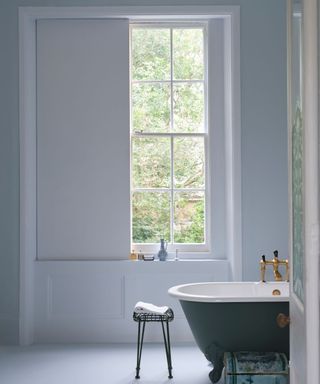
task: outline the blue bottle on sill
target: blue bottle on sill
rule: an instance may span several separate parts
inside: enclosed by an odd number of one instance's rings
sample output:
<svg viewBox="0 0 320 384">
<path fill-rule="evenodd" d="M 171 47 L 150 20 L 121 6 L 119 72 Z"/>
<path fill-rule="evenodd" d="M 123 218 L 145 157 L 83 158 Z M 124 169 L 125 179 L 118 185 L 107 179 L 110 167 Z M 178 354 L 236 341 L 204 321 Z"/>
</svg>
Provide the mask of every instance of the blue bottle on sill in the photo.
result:
<svg viewBox="0 0 320 384">
<path fill-rule="evenodd" d="M 160 250 L 158 252 L 158 257 L 160 261 L 164 261 L 166 260 L 168 255 L 167 250 L 167 243 L 165 243 L 164 239 L 160 239 Z"/>
</svg>

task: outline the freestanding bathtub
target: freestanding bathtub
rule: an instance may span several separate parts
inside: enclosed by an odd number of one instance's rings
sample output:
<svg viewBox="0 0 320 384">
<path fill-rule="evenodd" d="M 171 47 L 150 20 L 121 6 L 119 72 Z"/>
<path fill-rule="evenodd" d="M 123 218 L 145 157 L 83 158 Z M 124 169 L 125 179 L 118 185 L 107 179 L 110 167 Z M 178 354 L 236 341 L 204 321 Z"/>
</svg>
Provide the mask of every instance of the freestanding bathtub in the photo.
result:
<svg viewBox="0 0 320 384">
<path fill-rule="evenodd" d="M 289 314 L 289 287 L 287 282 L 264 283 L 260 282 L 209 282 L 180 285 L 170 288 L 168 292 L 171 296 L 178 297 L 197 344 L 208 360 L 212 362 L 214 369 L 209 375 L 210 379 L 214 383 L 220 380 L 223 367 L 223 358 L 224 352 L 247 351 L 270 352 L 285 352 L 289 358 L 289 327 L 280 327 L 277 322 L 278 313 Z"/>
</svg>

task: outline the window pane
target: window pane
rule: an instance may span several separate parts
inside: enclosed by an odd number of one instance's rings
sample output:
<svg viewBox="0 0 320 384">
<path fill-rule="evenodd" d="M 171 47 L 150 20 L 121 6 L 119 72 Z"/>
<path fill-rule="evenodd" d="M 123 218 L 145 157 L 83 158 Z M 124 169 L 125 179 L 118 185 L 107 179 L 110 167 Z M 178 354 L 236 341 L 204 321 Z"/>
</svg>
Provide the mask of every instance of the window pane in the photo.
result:
<svg viewBox="0 0 320 384">
<path fill-rule="evenodd" d="M 174 132 L 204 132 L 204 98 L 203 83 L 197 83 L 189 84 L 173 84 L 173 92 L 174 108 L 173 112 Z"/>
<path fill-rule="evenodd" d="M 156 138 L 134 137 L 132 140 L 132 183 L 134 188 L 170 188 L 170 138 Z"/>
<path fill-rule="evenodd" d="M 132 89 L 132 126 L 134 131 L 155 132 L 168 132 L 170 129 L 170 88 L 169 84 L 133 84 Z"/>
<path fill-rule="evenodd" d="M 199 191 L 200 192 L 180 193 L 176 192 L 174 195 L 174 243 L 195 243 L 199 244 L 204 243 L 204 209 L 205 205 L 204 200 L 204 193 Z"/>
<path fill-rule="evenodd" d="M 170 241 L 170 202 L 169 193 L 149 192 L 134 192 L 132 198 L 132 234 L 134 243 L 158 243 L 161 237 L 165 239 L 165 240 Z"/>
<path fill-rule="evenodd" d="M 133 28 L 132 33 L 132 80 L 170 80 L 170 30 L 162 28 L 158 29 L 150 28 Z"/>
<path fill-rule="evenodd" d="M 183 137 L 174 139 L 174 188 L 204 188 L 205 184 L 205 164 L 204 141 L 204 137 Z"/>
<path fill-rule="evenodd" d="M 191 80 L 189 79 L 196 80 L 203 79 L 204 75 L 203 42 L 203 29 L 173 29 L 173 53 L 174 75 L 174 79 Z"/>
<path fill-rule="evenodd" d="M 131 113 L 132 149 L 131 153 L 132 199 L 132 242 L 138 244 L 144 249 L 142 244 L 157 243 L 163 238 L 170 243 L 189 244 L 205 244 L 205 137 L 185 136 L 184 133 L 205 133 L 205 72 L 204 49 L 204 27 L 190 23 L 190 28 L 172 23 L 172 27 L 149 23 L 151 25 L 136 26 L 132 27 L 131 56 Z M 138 135 L 140 131 L 150 135 Z"/>
</svg>

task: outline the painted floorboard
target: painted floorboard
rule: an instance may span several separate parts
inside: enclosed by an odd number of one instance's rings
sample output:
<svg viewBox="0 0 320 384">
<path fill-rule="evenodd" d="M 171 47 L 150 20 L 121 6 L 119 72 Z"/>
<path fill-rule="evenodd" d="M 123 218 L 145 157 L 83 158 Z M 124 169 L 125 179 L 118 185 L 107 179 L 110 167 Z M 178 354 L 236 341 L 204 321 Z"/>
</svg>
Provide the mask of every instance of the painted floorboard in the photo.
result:
<svg viewBox="0 0 320 384">
<path fill-rule="evenodd" d="M 136 352 L 136 346 L 132 344 L 65 345 L 36 345 L 28 347 L 0 347 L 0 384 L 211 384 L 208 377 L 211 367 L 197 347 L 193 345 L 176 345 L 172 346 L 173 379 L 168 379 L 168 373 L 164 348 L 162 344 L 146 344 L 143 347 L 141 363 L 140 380 L 135 380 Z"/>
</svg>

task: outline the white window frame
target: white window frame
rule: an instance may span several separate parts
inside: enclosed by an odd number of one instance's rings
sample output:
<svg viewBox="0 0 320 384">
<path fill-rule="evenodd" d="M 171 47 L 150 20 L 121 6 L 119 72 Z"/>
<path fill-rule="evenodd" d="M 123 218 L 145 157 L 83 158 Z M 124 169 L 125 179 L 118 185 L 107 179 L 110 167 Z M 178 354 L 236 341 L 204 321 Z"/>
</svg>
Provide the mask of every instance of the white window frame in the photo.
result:
<svg viewBox="0 0 320 384">
<path fill-rule="evenodd" d="M 171 88 L 171 97 L 172 95 L 172 85 L 176 82 L 173 78 L 172 30 L 177 29 L 198 28 L 203 30 L 203 45 L 204 49 L 203 53 L 204 75 L 203 80 L 180 80 L 184 83 L 202 82 L 204 89 L 204 128 L 203 132 L 195 133 L 177 133 L 173 132 L 163 133 L 156 133 L 132 132 L 132 113 L 130 128 L 131 139 L 135 137 L 166 137 L 170 138 L 171 154 L 170 164 L 171 174 L 171 187 L 165 189 L 155 188 L 154 192 L 170 192 L 170 228 L 171 238 L 173 238 L 174 228 L 174 211 L 173 196 L 176 191 L 185 192 L 200 191 L 204 193 L 205 204 L 204 211 L 204 242 L 199 244 L 193 243 L 168 243 L 168 252 L 172 252 L 176 250 L 180 252 L 209 252 L 210 248 L 210 214 L 208 214 L 210 210 L 210 201 L 211 197 L 209 192 L 210 176 L 208 170 L 209 154 L 208 137 L 209 133 L 208 124 L 208 57 L 207 51 L 208 41 L 208 22 L 196 20 L 145 20 L 137 22 L 131 22 L 129 26 L 130 30 L 130 62 L 132 53 L 131 47 L 132 37 L 132 30 L 135 28 L 150 28 L 159 29 L 163 28 L 170 29 L 170 48 L 171 52 L 170 59 L 170 80 L 159 80 L 159 83 L 168 82 Z M 173 139 L 176 137 L 202 137 L 204 141 L 205 173 L 205 184 L 204 188 L 175 189 L 173 185 L 173 175 L 172 173 L 174 161 L 173 156 Z M 132 242 L 132 232 L 131 234 L 131 248 L 137 251 L 140 251 L 147 254 L 156 252 L 159 247 L 160 238 L 158 243 L 136 243 Z M 133 188 L 132 183 L 132 174 L 131 177 L 131 201 L 133 192 L 139 192 L 152 191 L 148 188 Z M 172 124 L 173 112 L 173 100 L 171 99 L 170 119 Z M 134 83 L 141 81 L 134 81 L 131 77 L 131 64 L 130 66 L 130 86 Z M 132 230 L 132 201 L 131 203 L 131 232 Z M 130 102 L 132 111 L 132 100 L 130 91 Z"/>
</svg>

